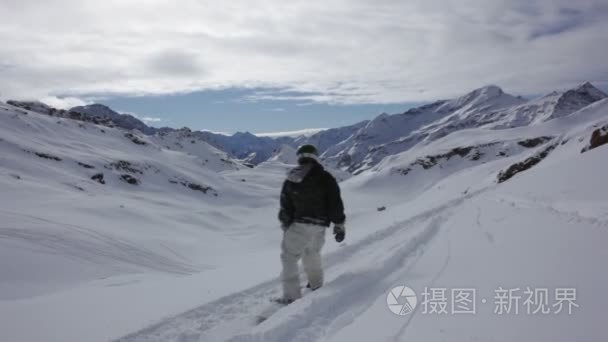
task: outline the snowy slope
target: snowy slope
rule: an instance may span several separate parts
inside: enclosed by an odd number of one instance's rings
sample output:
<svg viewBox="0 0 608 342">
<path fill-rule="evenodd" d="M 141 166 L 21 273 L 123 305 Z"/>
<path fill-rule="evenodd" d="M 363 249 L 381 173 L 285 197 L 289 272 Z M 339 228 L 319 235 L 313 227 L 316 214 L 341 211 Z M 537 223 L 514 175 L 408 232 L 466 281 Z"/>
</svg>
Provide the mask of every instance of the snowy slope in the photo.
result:
<svg viewBox="0 0 608 342">
<path fill-rule="evenodd" d="M 200 132 L 195 132 L 196 136 L 199 137 L 213 146 L 228 153 L 236 158 L 255 165 L 260 163 L 271 157 L 274 150 L 280 147 L 282 143 L 276 140 L 269 137 L 260 137 L 248 132 L 238 132 L 232 135 L 226 135 L 205 131 Z M 283 143 L 287 143 L 292 138 L 286 137 L 281 137 Z"/>
<path fill-rule="evenodd" d="M 288 145 L 283 145 L 275 150 L 272 156 L 266 161 L 271 162 L 281 162 L 281 163 L 294 165 L 298 163 L 297 162 L 296 149 Z"/>
<path fill-rule="evenodd" d="M 496 128 L 506 128 L 517 127 L 541 123 L 553 119 L 569 115 L 595 102 L 608 97 L 607 95 L 589 83 L 585 83 L 579 87 L 562 92 L 555 92 L 507 110 L 499 112 L 494 112 L 486 114 L 487 117 L 492 117 L 493 121 L 489 126 Z M 479 121 L 485 121 L 481 117 Z"/>
<path fill-rule="evenodd" d="M 295 139 L 294 143 L 293 145 L 297 146 L 305 144 L 311 144 L 315 145 L 320 153 L 323 153 L 333 146 L 340 143 L 349 138 L 358 131 L 370 122 L 366 120 L 352 125 L 324 130 L 309 137 L 302 137 Z"/>
<path fill-rule="evenodd" d="M 188 223 L 191 212 L 199 212 L 201 204 L 218 209 L 235 199 L 248 196 L 232 185 L 216 172 L 235 169 L 235 162 L 223 160 L 224 154 L 200 143 L 197 156 L 161 148 L 153 139 L 136 133 L 74 120 L 59 118 L 18 110 L 8 105 L 0 104 L 0 183 L 2 187 L 2 238 L 3 254 L 19 246 L 32 252 L 17 252 L 22 258 L 9 258 L 4 254 L 2 268 L 10 281 L 0 284 L 2 298 L 18 298 L 50 292 L 101 276 L 147 271 L 183 274 L 205 268 L 204 263 L 183 256 L 196 245 L 196 240 L 180 240 L 180 230 L 187 237 L 191 228 L 207 230 L 209 234 L 206 238 L 213 239 L 216 222 L 211 218 Z M 174 225 L 177 220 L 185 223 L 169 232 L 165 229 Z M 176 235 L 173 242 L 164 241 L 168 233 Z M 139 246 L 131 238 L 144 238 Z M 183 250 L 177 257 L 171 250 Z M 166 207 L 174 210 L 161 211 Z"/>
<path fill-rule="evenodd" d="M 532 125 L 569 115 L 608 96 L 589 83 L 586 83 L 578 87 L 564 92 L 557 92 L 529 101 L 506 94 L 496 86 L 483 87 L 455 100 L 442 101 L 411 110 L 403 114 L 390 116 L 382 115 L 371 121 L 374 125 L 368 125 L 344 142 L 335 146 L 322 155 L 331 164 L 354 173 L 359 173 L 376 165 L 384 158 L 407 150 L 421 142 L 430 143 L 456 131 L 479 127 L 502 129 Z M 419 121 L 408 118 L 408 113 Z"/>
<path fill-rule="evenodd" d="M 424 126 L 440 123 L 436 131 L 440 129 L 448 129 L 455 130 L 469 127 L 464 125 L 456 127 L 455 122 L 462 122 L 466 117 L 522 103 L 524 100 L 505 93 L 499 88 L 495 86 L 487 86 L 473 91 L 462 97 L 453 100 L 441 101 L 409 110 L 402 114 L 391 115 L 383 114 L 372 120 L 346 140 L 328 149 L 323 156 L 330 164 L 355 172 L 366 169 L 376 164 L 386 156 L 406 150 L 420 141 L 429 134 L 428 129 L 420 131 Z M 399 141 L 398 146 L 390 143 Z"/>
<path fill-rule="evenodd" d="M 608 208 L 605 170 L 608 165 L 608 145 L 599 145 L 608 131 L 608 99 L 601 100 L 567 115 L 530 125 L 497 130 L 490 126 L 470 127 L 430 141 L 420 141 L 341 183 L 348 216 L 346 242 L 337 245 L 328 233 L 324 254 L 326 286 L 278 312 L 261 325 L 253 326 L 254 316 L 267 307 L 269 297 L 278 295 L 280 229 L 276 221 L 279 190 L 292 159 L 290 148 L 281 149 L 276 158 L 249 169 L 223 163 L 215 149 L 206 149 L 215 161 L 206 164 L 193 146 L 208 146 L 197 142 L 181 149 L 165 147 L 190 140 L 187 130 L 161 139 L 89 123 L 19 111 L 7 105 L 0 105 L 0 275 L 0 340 L 15 341 L 357 341 L 526 340 L 539 341 L 606 340 L 602 317 L 607 302 L 601 294 L 607 279 L 602 266 L 608 255 L 602 243 L 608 238 Z M 420 295 L 425 287 L 474 287 L 487 304 L 478 303 L 478 312 L 471 316 L 423 314 L 421 305 L 408 316 L 395 316 L 385 305 L 388 291 L 396 285 L 408 285 Z M 499 287 L 577 288 L 579 306 L 572 315 L 495 315 L 493 291 Z M 132 185 L 120 178 L 125 173 L 137 178 L 140 185 Z M 105 185 L 89 178 L 96 172 L 104 172 Z M 205 193 L 187 186 L 191 183 L 213 187 Z M 499 175 L 511 170 L 512 177 L 499 183 Z M 480 102 L 463 101 L 477 108 Z"/>
<path fill-rule="evenodd" d="M 607 187 L 603 170 L 608 166 L 608 144 L 581 154 L 593 131 L 608 124 L 608 102 L 604 100 L 567 117 L 536 126 L 502 131 L 479 129 L 448 136 L 430 145 L 415 147 L 416 154 L 440 154 L 446 147 L 494 141 L 512 141 L 504 137 L 522 138 L 554 134 L 559 146 L 540 163 L 503 183 L 497 183 L 497 175 L 508 166 L 535 152 L 525 147 L 517 153 L 460 168 L 445 164 L 446 173 L 439 177 L 429 174 L 428 187 L 423 192 L 409 196 L 398 187 L 396 176 L 404 183 L 419 181 L 387 172 L 414 158 L 405 153 L 384 165 L 355 177 L 342 184 L 349 211 L 347 242 L 341 245 L 328 241 L 324 262 L 327 272 L 326 286 L 281 310 L 259 326 L 253 326 L 253 317 L 265 308 L 266 298 L 279 294 L 279 283 L 273 279 L 202 305 L 117 340 L 126 341 L 394 341 L 488 340 L 499 341 L 527 340 L 538 341 L 605 340 L 608 336 L 601 325 L 603 309 L 608 303 L 601 293 L 603 284 L 608 280 L 605 272 L 599 272 L 608 253 L 601 242 L 608 237 L 608 203 L 605 199 Z M 477 310 L 474 315 L 424 313 L 421 305 L 409 316 L 396 316 L 388 310 L 386 299 L 390 289 L 399 285 L 408 285 L 420 295 L 425 288 L 475 288 L 478 297 Z M 524 291 L 527 287 L 550 290 L 550 314 L 526 314 Z M 519 288 L 519 313 L 499 314 L 495 312 L 495 290 Z M 556 288 L 573 288 L 577 290 L 576 306 L 571 316 L 564 312 L 557 314 L 553 294 Z M 382 212 L 375 209 L 380 205 L 387 207 Z M 503 147 L 514 148 L 513 144 L 507 142 Z M 375 184 L 366 181 L 375 178 Z"/>
<path fill-rule="evenodd" d="M 245 167 L 240 163 L 229 156 L 227 153 L 212 146 L 194 132 L 187 128 L 183 128 L 178 130 L 172 130 L 164 132 L 158 132 L 154 135 L 149 137 L 149 139 L 165 149 L 179 151 L 197 157 L 204 163 L 205 167 L 215 171 L 234 170 Z"/>
<path fill-rule="evenodd" d="M 103 118 L 109 118 L 117 126 L 129 130 L 136 129 L 145 134 L 150 135 L 156 133 L 158 129 L 148 126 L 143 122 L 132 115 L 119 113 L 104 105 L 100 104 L 90 104 L 92 105 L 79 106 L 71 108 L 70 111 L 84 114 L 90 117 Z"/>
</svg>

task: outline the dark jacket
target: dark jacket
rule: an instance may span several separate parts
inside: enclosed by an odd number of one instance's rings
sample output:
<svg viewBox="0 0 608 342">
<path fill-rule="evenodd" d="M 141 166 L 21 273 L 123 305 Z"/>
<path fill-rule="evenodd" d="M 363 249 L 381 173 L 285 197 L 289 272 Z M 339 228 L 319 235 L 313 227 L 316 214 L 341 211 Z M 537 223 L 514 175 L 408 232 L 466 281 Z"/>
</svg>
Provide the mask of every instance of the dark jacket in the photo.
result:
<svg viewBox="0 0 608 342">
<path fill-rule="evenodd" d="M 345 219 L 343 203 L 341 197 L 339 187 L 335 178 L 318 163 L 315 162 L 307 164 L 301 165 L 291 170 L 288 174 L 287 180 L 283 184 L 280 200 L 281 207 L 278 215 L 282 225 L 287 226 L 295 222 L 310 223 L 326 226 L 329 226 L 331 222 L 338 224 L 344 223 Z"/>
</svg>

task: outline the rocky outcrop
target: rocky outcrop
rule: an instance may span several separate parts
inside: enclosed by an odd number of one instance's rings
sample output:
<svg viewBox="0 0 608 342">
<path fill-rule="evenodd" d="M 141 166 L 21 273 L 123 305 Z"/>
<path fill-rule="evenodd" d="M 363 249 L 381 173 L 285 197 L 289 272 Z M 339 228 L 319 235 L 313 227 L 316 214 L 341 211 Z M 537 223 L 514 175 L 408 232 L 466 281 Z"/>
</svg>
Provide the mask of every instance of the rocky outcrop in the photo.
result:
<svg viewBox="0 0 608 342">
<path fill-rule="evenodd" d="M 504 182 L 512 178 L 516 174 L 530 169 L 541 162 L 544 159 L 556 148 L 558 144 L 556 143 L 547 147 L 535 155 L 524 160 L 524 161 L 513 164 L 507 169 L 498 173 L 497 182 L 500 183 Z"/>
<path fill-rule="evenodd" d="M 203 185 L 185 180 L 180 178 L 176 179 L 171 179 L 168 181 L 172 184 L 179 184 L 191 190 L 201 192 L 205 194 L 210 194 L 216 197 L 218 196 L 218 195 L 217 191 L 210 186 Z"/>
<path fill-rule="evenodd" d="M 540 137 L 528 139 L 523 140 L 518 142 L 518 145 L 528 148 L 533 148 L 545 143 L 550 140 L 554 138 L 553 137 L 547 136 L 543 136 L 541 137 Z"/>
<path fill-rule="evenodd" d="M 120 174 L 120 179 L 125 182 L 132 185 L 137 185 L 140 183 L 138 179 L 128 174 L 122 174 L 121 176 Z"/>
<path fill-rule="evenodd" d="M 143 140 L 139 137 L 130 132 L 124 134 L 125 137 L 134 143 L 138 145 L 147 145 L 147 142 Z"/>
<path fill-rule="evenodd" d="M 103 173 L 97 173 L 91 177 L 91 179 L 96 181 L 101 184 L 105 184 L 104 175 Z"/>
<path fill-rule="evenodd" d="M 135 174 L 143 174 L 143 171 L 137 168 L 131 163 L 128 161 L 122 160 L 118 160 L 120 161 L 113 162 L 105 166 L 108 169 L 113 169 L 121 171 L 124 171 Z"/>
<path fill-rule="evenodd" d="M 606 125 L 593 131 L 588 144 L 581 152 L 582 153 L 586 152 L 592 149 L 596 148 L 605 144 L 608 144 L 608 125 Z"/>
</svg>

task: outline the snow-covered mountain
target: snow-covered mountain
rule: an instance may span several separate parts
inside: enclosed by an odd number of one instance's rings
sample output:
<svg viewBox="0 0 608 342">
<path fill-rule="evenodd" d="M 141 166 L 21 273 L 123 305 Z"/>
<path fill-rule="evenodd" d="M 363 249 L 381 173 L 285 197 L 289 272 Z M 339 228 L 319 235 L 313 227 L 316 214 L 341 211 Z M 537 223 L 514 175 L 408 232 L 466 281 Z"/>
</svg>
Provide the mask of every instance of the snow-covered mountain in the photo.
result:
<svg viewBox="0 0 608 342">
<path fill-rule="evenodd" d="M 287 145 L 283 145 L 274 151 L 273 150 L 273 155 L 267 161 L 274 162 L 278 161 L 283 163 L 295 165 L 297 162 L 296 149 L 291 146 Z"/>
<path fill-rule="evenodd" d="M 440 129 L 457 129 L 466 128 L 466 126 L 460 127 L 454 121 L 476 113 L 481 113 L 522 103 L 524 100 L 505 93 L 499 88 L 495 86 L 489 86 L 475 90 L 464 96 L 453 100 L 444 100 L 408 110 L 404 113 L 392 115 L 383 114 L 373 119 L 349 138 L 327 150 L 322 156 L 327 162 L 338 167 L 354 172 L 360 171 L 376 164 L 383 158 L 388 155 L 405 150 L 419 142 L 425 137 L 421 129 L 434 123 L 441 122 Z M 399 147 L 387 146 L 396 141 L 400 142 Z"/>
<path fill-rule="evenodd" d="M 94 104 L 75 107 L 68 110 L 60 110 L 49 106 L 43 103 L 34 101 L 22 101 L 10 100 L 7 104 L 27 110 L 43 114 L 102 124 L 112 127 L 117 127 L 129 130 L 136 130 L 148 136 L 158 136 L 156 140 L 173 139 L 171 143 L 172 148 L 178 148 L 182 149 L 194 141 L 204 141 L 218 149 L 227 152 L 231 158 L 236 158 L 249 165 L 256 165 L 266 160 L 272 156 L 274 150 L 285 144 L 294 144 L 294 138 L 287 136 L 281 136 L 274 138 L 257 136 L 247 132 L 238 132 L 232 135 L 228 135 L 206 131 L 192 131 L 186 127 L 179 129 L 167 127 L 158 128 L 149 126 L 131 114 L 121 114 L 102 104 Z M 196 154 L 196 148 L 187 148 L 189 152 Z"/>
<path fill-rule="evenodd" d="M 380 163 L 385 157 L 405 151 L 419 143 L 428 143 L 460 130 L 478 127 L 487 127 L 495 129 L 502 129 L 536 124 L 571 114 L 588 105 L 606 97 L 606 95 L 588 82 L 576 88 L 563 92 L 557 92 L 530 101 L 504 93 L 501 89 L 495 86 L 483 87 L 454 100 L 440 101 L 410 110 L 402 114 L 392 115 L 382 115 L 371 121 L 349 138 L 326 151 L 322 156 L 329 164 L 354 173 L 359 173 Z"/>
<path fill-rule="evenodd" d="M 569 115 L 590 104 L 608 97 L 607 95 L 588 82 L 578 87 L 562 92 L 555 92 L 503 111 L 492 112 L 486 114 L 486 120 L 491 120 L 490 126 L 497 129 L 502 128 L 507 128 L 538 124 L 553 119 Z"/>
<path fill-rule="evenodd" d="M 253 325 L 254 317 L 268 307 L 268 298 L 279 295 L 281 230 L 276 219 L 280 187 L 295 158 L 293 145 L 282 145 L 254 169 L 245 167 L 189 129 L 163 131 L 152 135 L 115 126 L 112 122 L 66 112 L 52 114 L 42 106 L 30 104 L 31 110 L 0 103 L 0 340 L 12 341 L 100 341 L 346 341 L 531 340 L 538 341 L 607 340 L 602 319 L 608 301 L 600 294 L 608 278 L 601 270 L 608 255 L 604 242 L 608 237 L 608 209 L 605 171 L 608 166 L 608 99 L 587 84 L 578 88 L 526 102 L 489 86 L 455 100 L 441 101 L 397 115 L 382 116 L 349 129 L 326 132 L 328 145 L 341 145 L 351 153 L 361 151 L 366 166 L 349 178 L 327 166 L 339 180 L 347 212 L 346 241 L 337 245 L 328 233 L 323 256 L 325 286 L 280 310 L 260 325 Z M 427 288 L 445 289 L 448 301 L 454 288 L 475 288 L 477 311 L 470 315 L 425 313 L 422 295 Z M 407 316 L 394 315 L 386 305 L 391 288 L 406 285 L 418 293 L 418 306 Z M 547 315 L 526 313 L 527 288 L 547 288 Z M 496 314 L 497 289 L 515 290 L 519 313 Z M 559 288 L 577 289 L 572 315 L 557 311 L 556 293 Z M 366 163 L 379 145 L 385 147 L 386 156 Z M 389 124 L 405 126 L 403 131 Z"/>
<path fill-rule="evenodd" d="M 248 165 L 256 165 L 271 158 L 274 151 L 284 145 L 295 147 L 307 143 L 316 145 L 328 165 L 353 173 L 359 173 L 376 165 L 384 158 L 404 151 L 421 142 L 428 143 L 459 130 L 477 127 L 487 127 L 501 129 L 538 124 L 556 118 L 567 115 L 608 96 L 588 82 L 579 87 L 562 92 L 555 92 L 529 101 L 506 93 L 496 86 L 488 86 L 477 89 L 459 98 L 439 101 L 409 110 L 401 114 L 383 114 L 369 121 L 364 121 L 348 126 L 324 130 L 310 136 L 304 135 L 298 137 L 284 136 L 272 138 L 264 136 L 257 136 L 248 132 L 237 132 L 233 136 L 205 131 L 194 131 L 187 137 L 175 132 L 189 129 L 158 128 L 150 127 L 131 115 L 118 113 L 104 105 L 97 104 L 75 107 L 68 111 L 60 111 L 40 103 L 11 101 L 12 105 L 45 114 L 98 122 L 105 120 L 118 127 L 137 130 L 147 135 L 163 135 L 173 132 L 176 139 L 173 143 L 177 147 L 187 145 L 193 140 L 202 140 Z"/>
<path fill-rule="evenodd" d="M 158 129 L 148 126 L 140 120 L 132 115 L 119 113 L 104 105 L 100 104 L 90 104 L 92 105 L 79 106 L 71 108 L 70 111 L 85 114 L 91 117 L 102 118 L 109 118 L 117 126 L 129 130 L 136 129 L 147 135 L 151 135 L 156 133 Z"/>
<path fill-rule="evenodd" d="M 290 137 L 283 137 L 278 140 L 267 137 L 260 137 L 248 132 L 238 132 L 232 135 L 226 135 L 205 131 L 194 133 L 200 138 L 212 145 L 247 163 L 256 165 L 268 159 L 273 155 L 273 151 L 280 147 L 284 143 L 291 141 Z"/>
<path fill-rule="evenodd" d="M 130 131 L 82 120 L 77 120 L 49 114 L 44 116 L 38 112 L 23 110 L 13 106 L 0 103 L 3 159 L 6 164 L 13 168 L 12 178 L 16 180 L 26 180 L 31 183 L 50 183 L 66 191 L 74 190 L 88 192 L 123 190 L 138 191 L 167 188 L 198 190 L 203 193 L 217 195 L 216 187 L 222 187 L 216 172 L 237 169 L 243 166 L 229 158 L 226 154 L 199 140 L 191 143 L 197 148 L 175 146 L 176 135 L 188 133 L 180 131 L 160 136 L 146 136 L 134 130 Z"/>
<path fill-rule="evenodd" d="M 320 153 L 323 153 L 331 147 L 349 138 L 359 130 L 367 125 L 369 121 L 366 120 L 352 125 L 324 130 L 316 133 L 308 137 L 304 136 L 297 138 L 293 141 L 292 145 L 297 146 L 307 144 L 311 144 L 315 145 Z"/>
</svg>

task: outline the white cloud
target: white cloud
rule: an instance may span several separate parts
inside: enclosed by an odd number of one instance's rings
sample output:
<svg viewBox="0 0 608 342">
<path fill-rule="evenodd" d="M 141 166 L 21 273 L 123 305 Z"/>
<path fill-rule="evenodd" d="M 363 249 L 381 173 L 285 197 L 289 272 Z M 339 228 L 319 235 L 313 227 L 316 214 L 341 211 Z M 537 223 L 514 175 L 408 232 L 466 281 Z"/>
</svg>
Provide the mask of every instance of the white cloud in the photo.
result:
<svg viewBox="0 0 608 342">
<path fill-rule="evenodd" d="M 235 133 L 231 133 L 220 131 L 215 131 L 203 129 L 202 128 L 201 132 L 208 132 L 216 134 L 219 134 L 227 136 L 231 136 Z"/>
<path fill-rule="evenodd" d="M 143 117 L 135 113 L 131 112 L 121 112 L 121 114 L 123 114 L 130 115 L 138 119 L 147 124 L 153 123 L 157 123 L 163 121 L 161 118 L 155 117 L 151 117 L 145 116 Z"/>
<path fill-rule="evenodd" d="M 294 0 L 179 1 L 179 5 L 167 0 L 142 1 L 8 0 L 0 2 L 0 43 L 0 97 L 44 97 L 66 95 L 73 98 L 91 94 L 163 94 L 231 86 L 244 87 L 269 86 L 310 93 L 299 100 L 316 102 L 346 103 L 423 101 L 453 96 L 485 84 L 497 84 L 514 93 L 533 94 L 573 85 L 586 80 L 604 82 L 608 81 L 608 65 L 604 62 L 608 47 L 608 4 L 597 0 L 516 0 L 512 1 L 464 0 L 403 1 L 399 0 L 340 0 L 321 2 Z M 285 98 L 290 94 L 273 94 Z"/>
<path fill-rule="evenodd" d="M 310 136 L 314 135 L 314 134 L 327 129 L 328 128 L 309 128 L 311 129 L 306 129 L 290 131 L 280 132 L 261 133 L 257 133 L 254 135 L 261 137 L 270 137 L 274 138 L 283 137 L 291 137 Z"/>
<path fill-rule="evenodd" d="M 40 101 L 52 107 L 62 109 L 69 109 L 73 107 L 86 105 L 89 104 L 81 99 L 73 97 L 65 97 L 47 96 L 40 99 Z"/>
<path fill-rule="evenodd" d="M 140 119 L 146 123 L 154 123 L 161 122 L 162 120 L 161 118 L 149 117 L 144 117 Z"/>
</svg>

